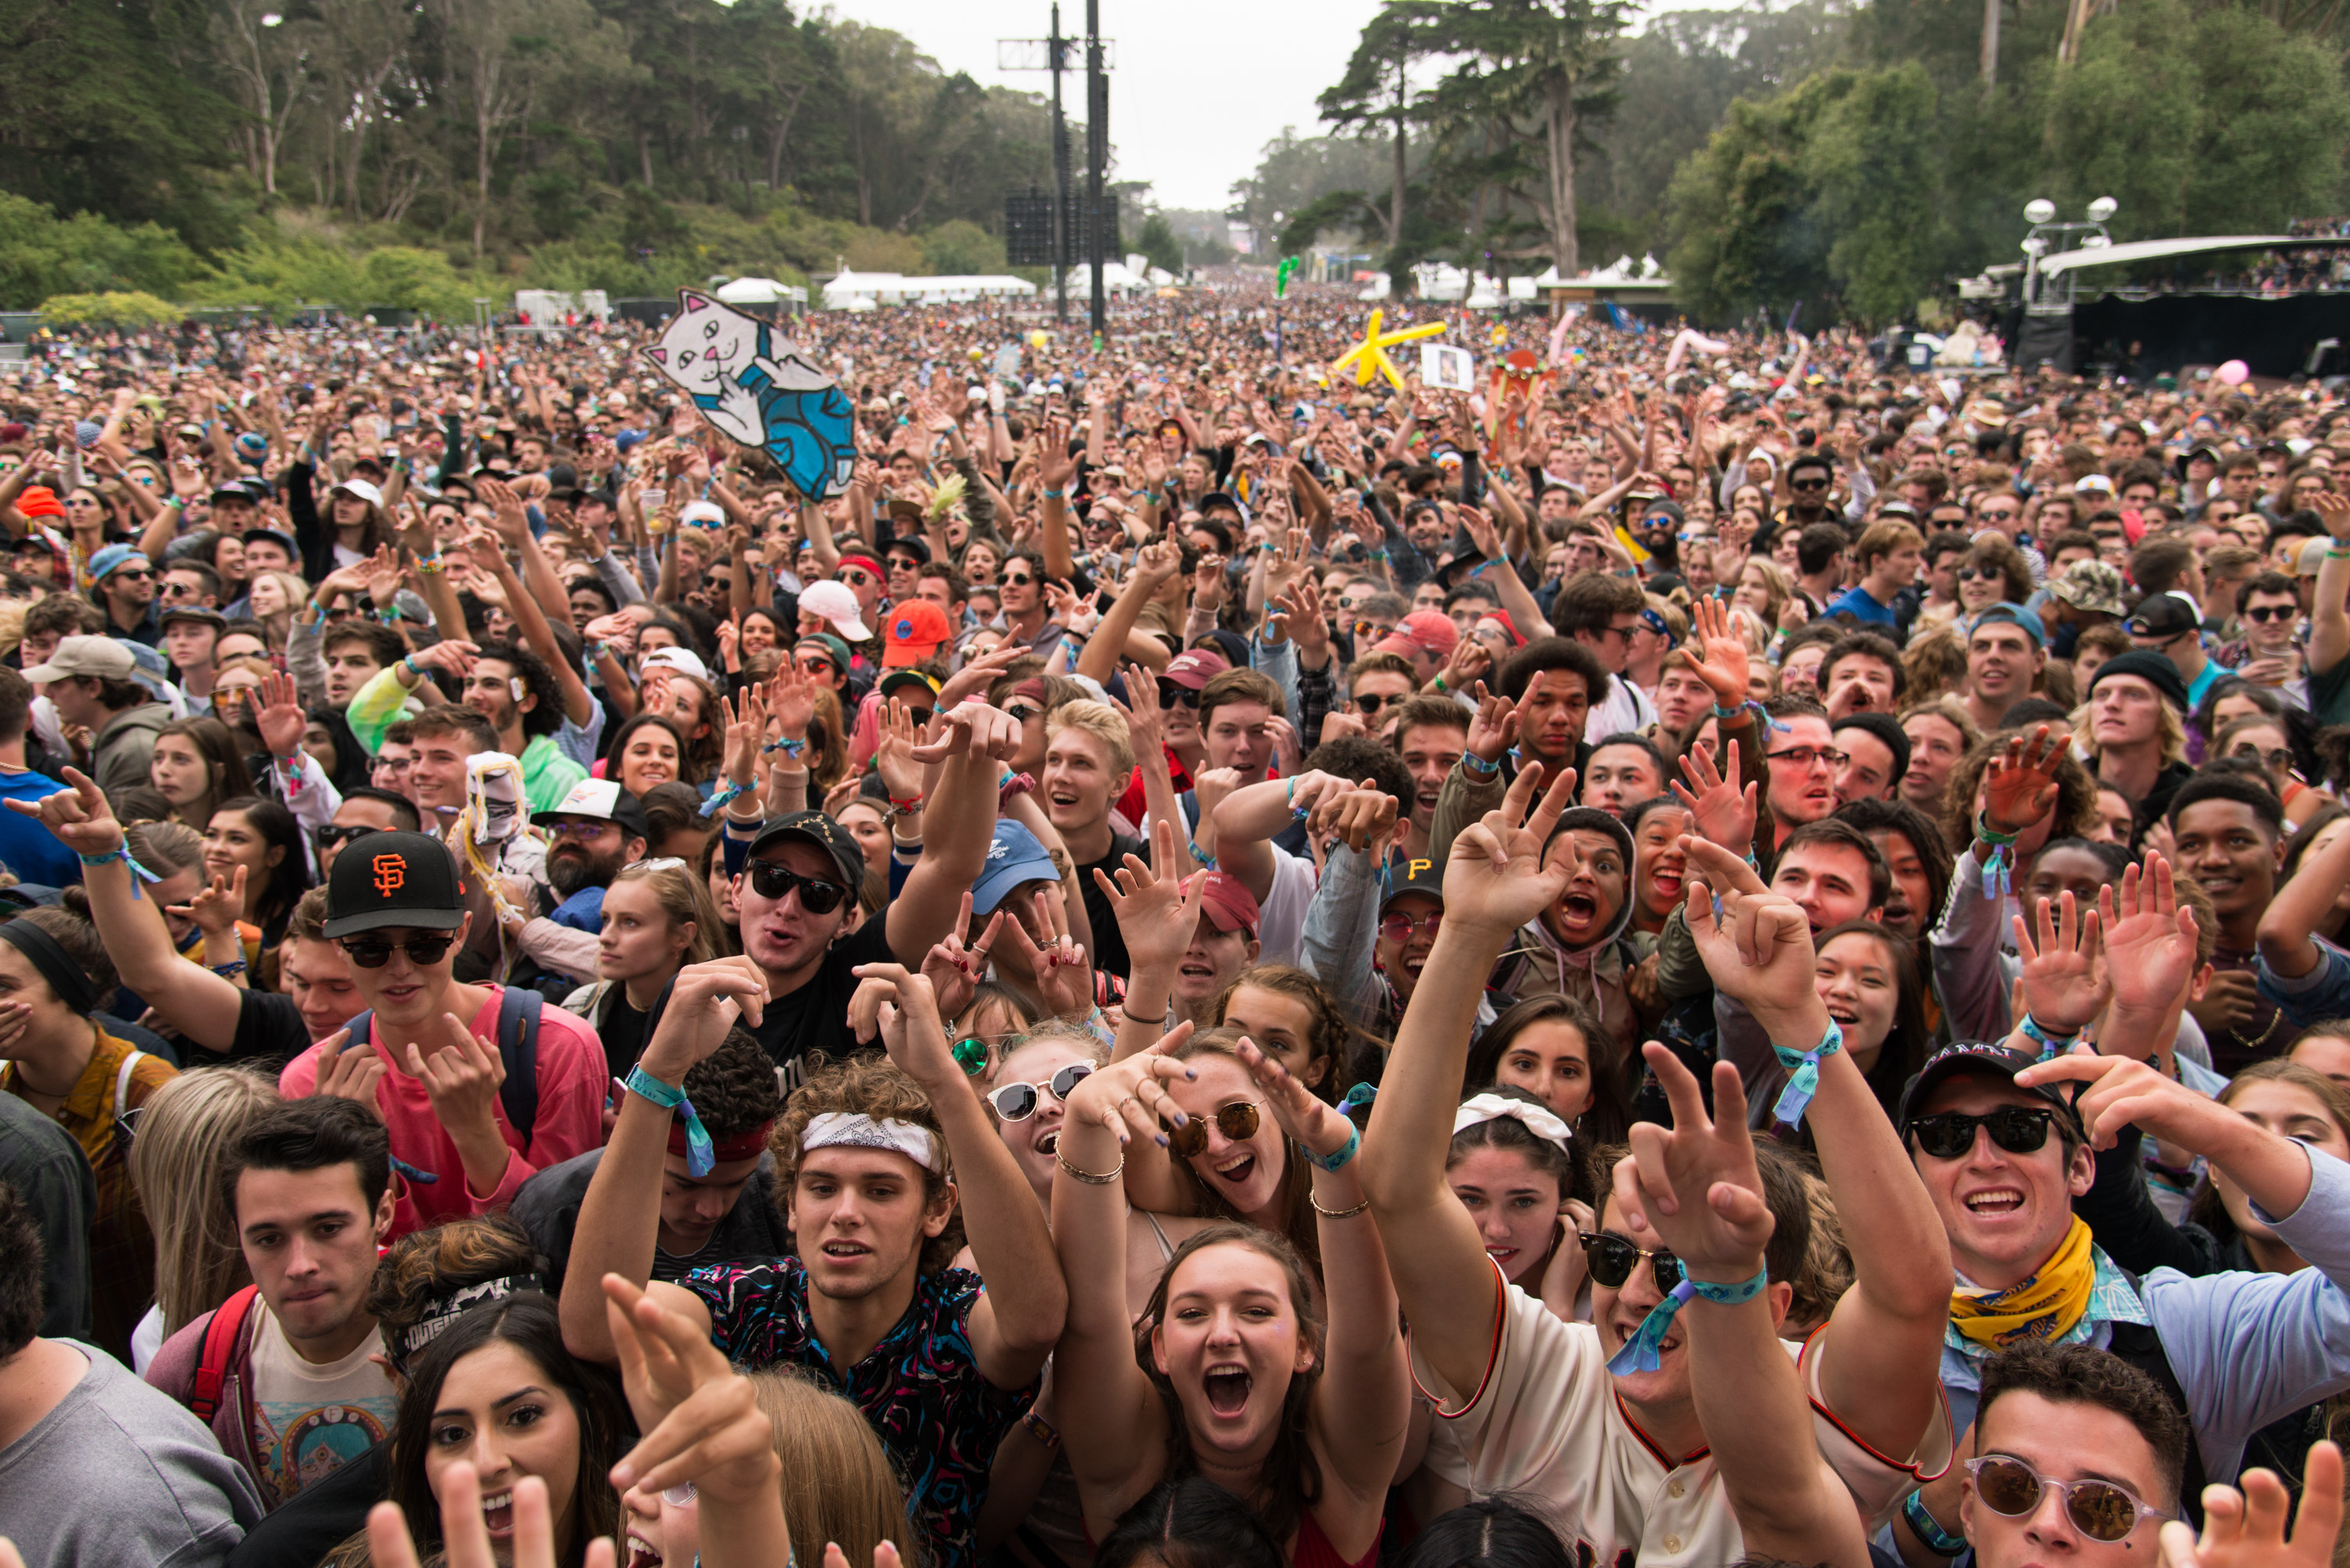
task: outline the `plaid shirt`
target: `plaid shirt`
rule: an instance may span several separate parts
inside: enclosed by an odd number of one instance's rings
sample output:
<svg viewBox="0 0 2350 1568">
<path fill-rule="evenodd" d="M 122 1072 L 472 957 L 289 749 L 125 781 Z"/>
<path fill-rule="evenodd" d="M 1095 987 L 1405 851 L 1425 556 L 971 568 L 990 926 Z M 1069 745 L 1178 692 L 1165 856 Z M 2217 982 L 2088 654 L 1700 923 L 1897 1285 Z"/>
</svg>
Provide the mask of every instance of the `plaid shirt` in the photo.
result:
<svg viewBox="0 0 2350 1568">
<path fill-rule="evenodd" d="M 89 1240 L 94 1342 L 129 1366 L 131 1333 L 153 1298 L 155 1244 L 128 1165 L 129 1138 L 118 1136 L 117 1082 L 121 1064 L 136 1051 L 130 1044 L 100 1033 L 92 1057 L 52 1118 L 79 1144 L 92 1168 L 98 1199 Z M 166 1060 L 144 1054 L 131 1070 L 123 1101 L 134 1112 L 178 1072 Z M 12 1062 L 0 1071 L 0 1090 L 23 1096 L 20 1066 Z"/>
</svg>

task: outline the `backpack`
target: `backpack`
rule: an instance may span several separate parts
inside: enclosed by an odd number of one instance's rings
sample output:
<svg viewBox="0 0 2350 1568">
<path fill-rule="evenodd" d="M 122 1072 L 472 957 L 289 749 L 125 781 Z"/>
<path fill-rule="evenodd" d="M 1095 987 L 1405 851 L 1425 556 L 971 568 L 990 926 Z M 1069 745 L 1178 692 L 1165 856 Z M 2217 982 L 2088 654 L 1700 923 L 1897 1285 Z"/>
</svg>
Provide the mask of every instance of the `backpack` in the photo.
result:
<svg viewBox="0 0 2350 1568">
<path fill-rule="evenodd" d="M 546 1000 L 539 992 L 515 986 L 503 987 L 497 1033 L 498 1049 L 505 1075 L 498 1094 L 507 1123 L 527 1144 L 531 1140 L 538 1102 L 536 1064 L 537 1035 Z M 368 1042 L 372 1017 L 371 1009 L 352 1018 L 347 1024 L 352 1041 Z"/>
<path fill-rule="evenodd" d="M 257 1296 L 258 1285 L 248 1285 L 232 1294 L 212 1315 L 204 1334 L 191 1388 L 189 1407 L 199 1420 L 209 1426 L 217 1411 L 234 1349 L 241 1338 Z"/>
<path fill-rule="evenodd" d="M 128 1093 L 137 1064 L 151 1054 L 133 1048 L 118 1067 L 114 1100 L 114 1126 L 118 1138 L 126 1152 L 132 1137 L 132 1125 L 129 1119 L 130 1109 Z M 0 1071 L 5 1071 L 12 1063 L 7 1059 L 0 1059 Z"/>
</svg>

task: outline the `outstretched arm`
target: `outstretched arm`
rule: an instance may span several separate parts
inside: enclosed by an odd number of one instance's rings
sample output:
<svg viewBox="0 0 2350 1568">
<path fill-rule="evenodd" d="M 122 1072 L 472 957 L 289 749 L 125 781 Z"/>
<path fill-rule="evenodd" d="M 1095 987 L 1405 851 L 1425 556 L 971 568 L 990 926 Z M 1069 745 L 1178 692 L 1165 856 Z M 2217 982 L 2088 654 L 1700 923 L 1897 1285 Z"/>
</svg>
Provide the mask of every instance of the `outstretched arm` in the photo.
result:
<svg viewBox="0 0 2350 1568">
<path fill-rule="evenodd" d="M 1550 865 L 1543 864 L 1544 842 L 1574 797 L 1575 772 L 1566 769 L 1537 803 L 1532 769 L 1513 782 L 1501 806 L 1459 835 L 1445 869 L 1446 916 L 1397 1036 L 1361 1155 L 1362 1180 L 1388 1253 L 1397 1290 L 1421 1355 L 1447 1385 L 1464 1397 L 1481 1386 L 1492 1354 L 1499 1280 L 1475 1224 L 1451 1190 L 1443 1172 L 1472 1028 L 1486 974 L 1519 928 L 1559 895 L 1575 869 L 1571 838 L 1560 838 Z"/>
</svg>

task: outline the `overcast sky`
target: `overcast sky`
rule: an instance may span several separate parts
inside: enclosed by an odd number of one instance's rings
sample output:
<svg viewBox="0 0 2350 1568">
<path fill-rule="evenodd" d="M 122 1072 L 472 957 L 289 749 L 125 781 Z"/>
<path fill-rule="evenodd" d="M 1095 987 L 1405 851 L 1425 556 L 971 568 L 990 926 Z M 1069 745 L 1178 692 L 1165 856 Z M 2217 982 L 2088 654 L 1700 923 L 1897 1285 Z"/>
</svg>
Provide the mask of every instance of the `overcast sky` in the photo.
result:
<svg viewBox="0 0 2350 1568">
<path fill-rule="evenodd" d="M 1378 8 L 1377 0 L 1197 0 L 1144 5 L 1102 0 L 1102 31 L 1116 46 L 1109 120 L 1121 178 L 1150 181 L 1157 201 L 1168 207 L 1222 209 L 1232 182 L 1254 170 L 1263 146 L 1290 124 L 1307 136 L 1319 130 L 1315 100 L 1341 74 L 1363 26 Z M 998 69 L 998 38 L 1043 37 L 1049 29 L 1049 0 L 831 0 L 839 16 L 890 27 L 912 39 L 948 70 L 965 70 L 979 83 L 1049 92 L 1049 76 Z M 1064 106 L 1073 118 L 1083 118 L 1082 72 L 1064 77 Z M 1085 0 L 1067 0 L 1061 16 L 1065 32 L 1083 35 Z"/>
</svg>

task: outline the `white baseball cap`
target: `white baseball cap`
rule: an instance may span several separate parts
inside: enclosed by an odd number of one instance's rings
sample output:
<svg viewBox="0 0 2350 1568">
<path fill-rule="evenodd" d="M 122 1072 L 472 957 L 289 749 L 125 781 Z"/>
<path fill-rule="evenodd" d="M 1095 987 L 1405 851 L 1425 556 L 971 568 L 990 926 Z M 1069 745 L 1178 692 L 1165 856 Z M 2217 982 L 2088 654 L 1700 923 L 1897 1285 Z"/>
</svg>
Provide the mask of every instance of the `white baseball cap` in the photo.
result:
<svg viewBox="0 0 2350 1568">
<path fill-rule="evenodd" d="M 853 591 L 845 584 L 830 579 L 808 584 L 799 595 L 798 605 L 801 609 L 828 622 L 849 642 L 859 642 L 869 639 L 872 634 L 861 620 L 861 608 Z"/>
</svg>

